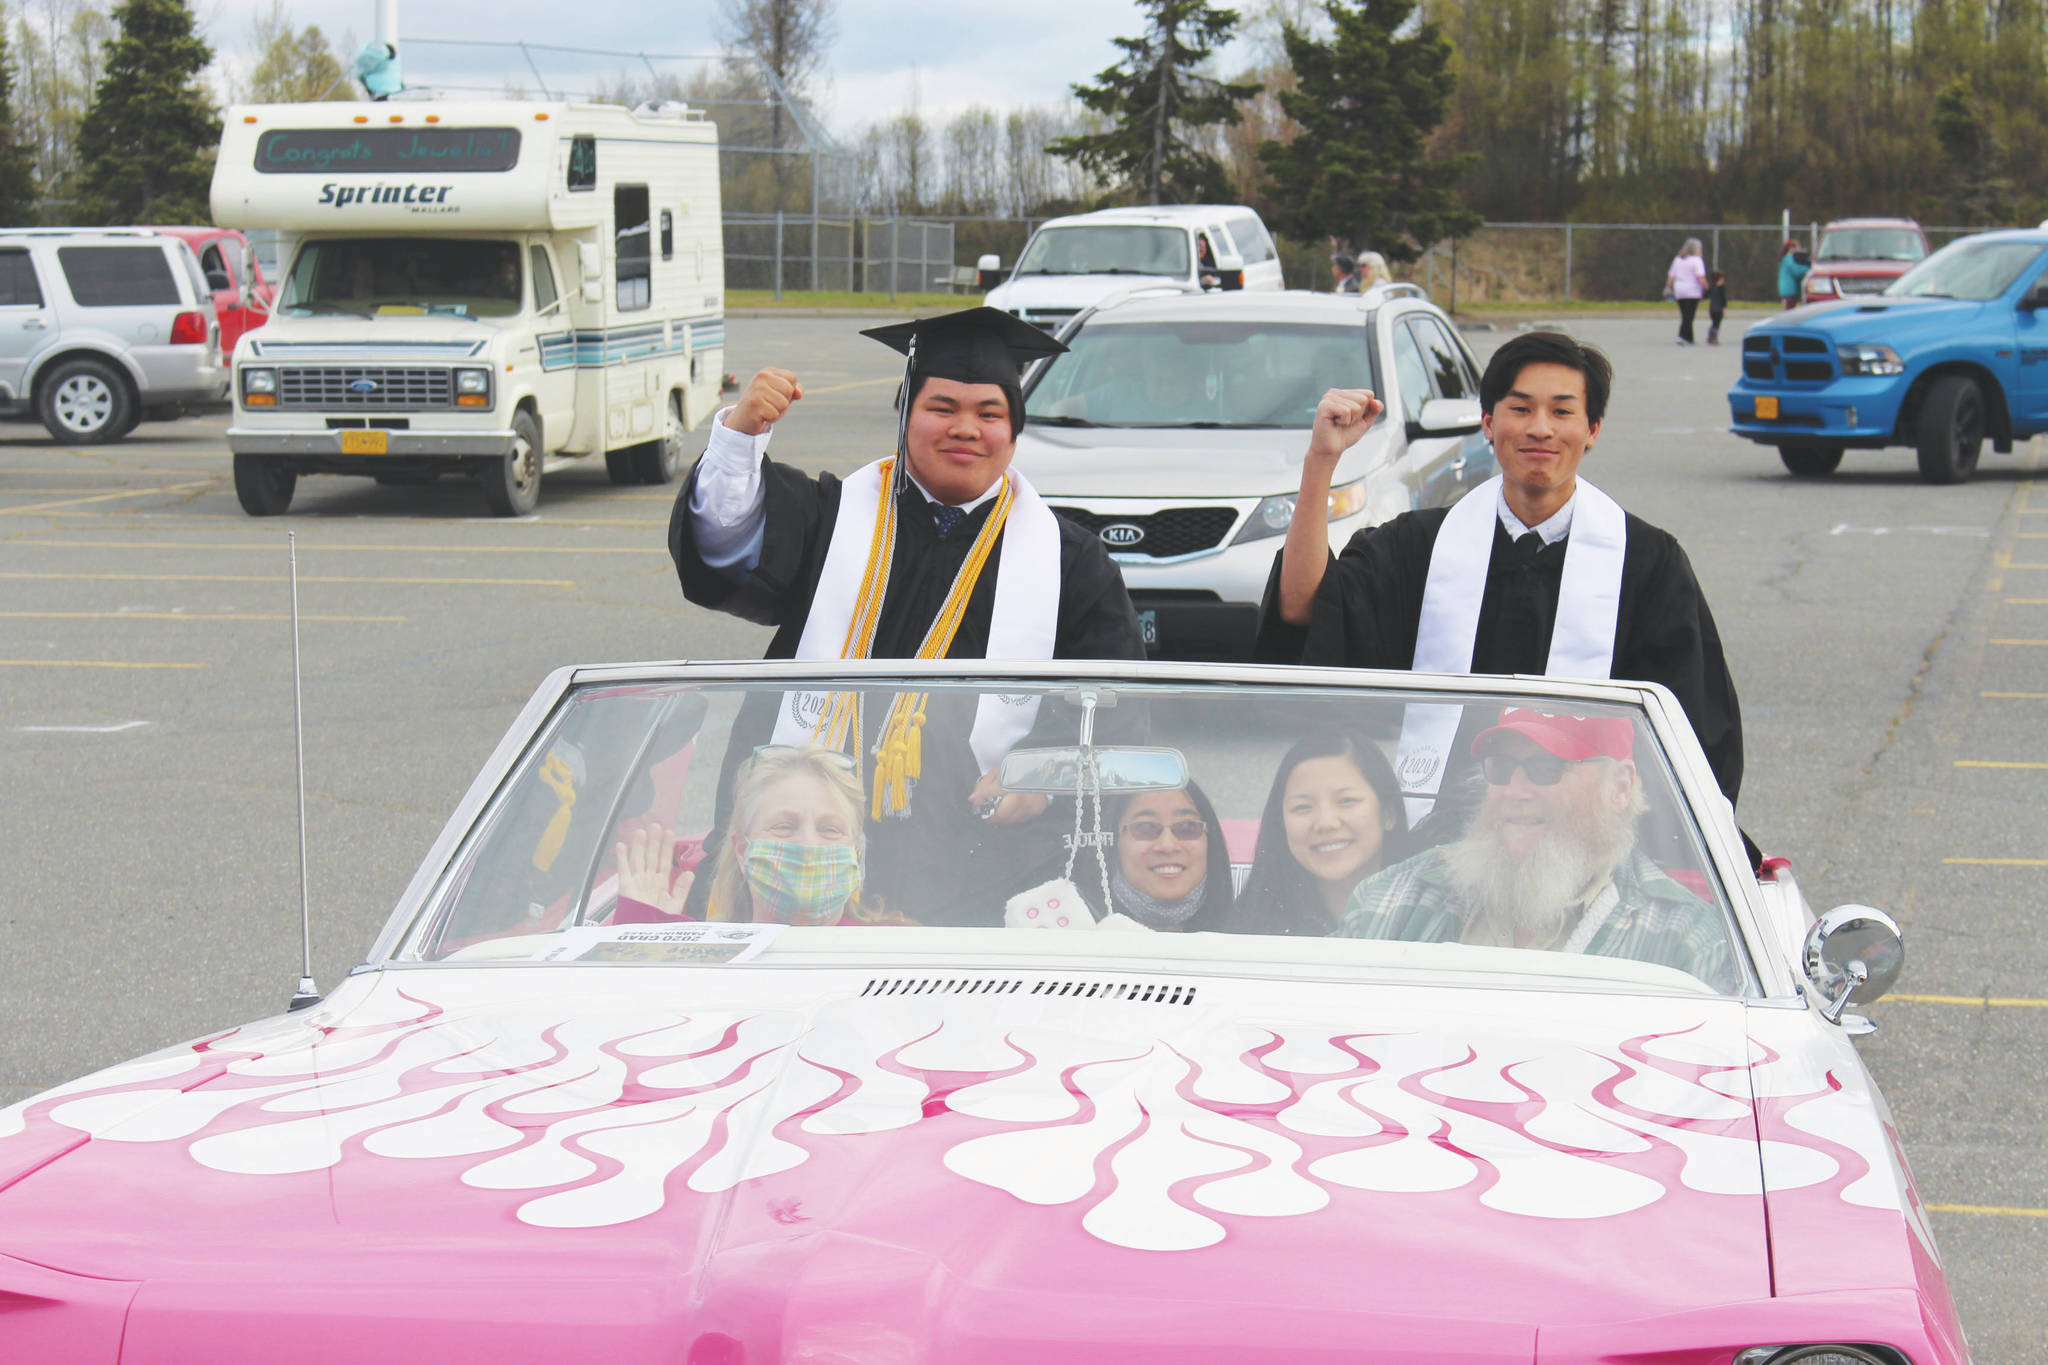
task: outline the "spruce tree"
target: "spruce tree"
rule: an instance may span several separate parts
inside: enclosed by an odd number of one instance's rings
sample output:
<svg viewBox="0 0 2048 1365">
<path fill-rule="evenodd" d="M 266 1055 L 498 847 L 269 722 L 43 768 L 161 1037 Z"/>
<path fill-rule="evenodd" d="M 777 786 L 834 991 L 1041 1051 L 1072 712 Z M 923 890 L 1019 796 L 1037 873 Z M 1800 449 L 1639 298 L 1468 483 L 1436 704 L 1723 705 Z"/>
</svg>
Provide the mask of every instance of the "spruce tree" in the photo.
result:
<svg viewBox="0 0 2048 1365">
<path fill-rule="evenodd" d="M 1114 39 L 1126 59 L 1096 75 L 1097 85 L 1073 85 L 1074 94 L 1088 108 L 1111 119 L 1111 126 L 1101 133 L 1058 139 L 1046 147 L 1052 154 L 1078 163 L 1094 174 L 1126 186 L 1150 203 L 1228 200 L 1232 195 L 1221 164 L 1201 143 L 1202 130 L 1239 121 L 1238 103 L 1258 92 L 1256 83 L 1225 83 L 1196 70 L 1233 32 L 1239 15 L 1196 0 L 1138 0 L 1151 19 L 1144 37 Z"/>
<path fill-rule="evenodd" d="M 1321 241 L 1329 234 L 1381 252 L 1390 262 L 1412 260 L 1438 239 L 1471 231 L 1483 220 L 1460 201 L 1454 189 L 1474 158 L 1468 155 L 1430 159 L 1425 143 L 1441 122 L 1455 86 L 1450 46 L 1432 21 L 1409 26 L 1416 0 L 1330 0 L 1326 8 L 1335 30 L 1326 43 L 1291 23 L 1283 28 L 1283 41 L 1299 86 L 1279 95 L 1283 109 L 1302 129 L 1291 141 L 1261 143 L 1259 154 L 1270 175 L 1268 217 L 1281 232 L 1300 241 Z"/>
<path fill-rule="evenodd" d="M 0 228 L 32 225 L 38 221 L 37 194 L 32 162 L 28 149 L 19 143 L 12 101 L 13 89 L 13 71 L 7 47 L 4 23 L 0 23 Z"/>
<path fill-rule="evenodd" d="M 106 48 L 104 70 L 79 132 L 78 218 L 87 222 L 148 224 L 209 221 L 209 185 L 220 125 L 211 102 L 195 79 L 212 58 L 210 47 L 194 32 L 194 17 L 183 0 L 125 0 L 114 12 L 119 34 Z"/>
</svg>

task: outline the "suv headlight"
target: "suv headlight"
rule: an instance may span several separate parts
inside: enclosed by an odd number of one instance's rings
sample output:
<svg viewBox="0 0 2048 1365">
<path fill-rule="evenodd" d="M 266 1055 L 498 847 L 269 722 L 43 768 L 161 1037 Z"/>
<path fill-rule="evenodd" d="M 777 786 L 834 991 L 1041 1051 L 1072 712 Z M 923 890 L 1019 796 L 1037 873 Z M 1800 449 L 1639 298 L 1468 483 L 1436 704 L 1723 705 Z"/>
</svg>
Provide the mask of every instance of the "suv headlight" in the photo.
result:
<svg viewBox="0 0 2048 1365">
<path fill-rule="evenodd" d="M 1291 523 L 1297 499 L 1294 493 L 1263 498 L 1232 542 L 1240 544 L 1284 534 Z M 1365 481 L 1361 479 L 1333 489 L 1329 496 L 1329 517 L 1333 522 L 1357 515 L 1365 508 Z"/>
<path fill-rule="evenodd" d="M 276 371 L 271 368 L 243 368 L 239 373 L 240 379 L 240 389 L 245 406 L 276 406 Z"/>
<path fill-rule="evenodd" d="M 1893 349 L 1884 345 L 1863 344 L 1838 347 L 1838 356 L 1843 375 L 1868 375 L 1885 376 L 1902 374 L 1905 367 L 1903 361 Z"/>
<path fill-rule="evenodd" d="M 491 374 L 488 369 L 476 368 L 459 368 L 454 371 L 454 381 L 457 407 L 488 407 L 490 403 Z"/>
</svg>

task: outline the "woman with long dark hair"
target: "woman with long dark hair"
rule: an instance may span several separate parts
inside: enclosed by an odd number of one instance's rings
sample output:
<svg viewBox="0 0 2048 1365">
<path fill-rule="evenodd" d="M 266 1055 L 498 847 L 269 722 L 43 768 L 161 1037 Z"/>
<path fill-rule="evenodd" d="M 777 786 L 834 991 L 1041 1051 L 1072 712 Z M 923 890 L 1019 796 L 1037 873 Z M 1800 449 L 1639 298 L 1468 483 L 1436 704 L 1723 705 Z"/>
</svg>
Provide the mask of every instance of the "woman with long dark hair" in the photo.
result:
<svg viewBox="0 0 2048 1365">
<path fill-rule="evenodd" d="M 1238 901 L 1233 926 L 1239 932 L 1320 936 L 1332 933 L 1353 890 L 1369 875 L 1409 855 L 1410 840 L 1404 801 L 1391 766 L 1379 747 L 1361 735 L 1339 733 L 1314 737 L 1295 744 L 1282 759 L 1263 810 L 1250 878 Z"/>
</svg>

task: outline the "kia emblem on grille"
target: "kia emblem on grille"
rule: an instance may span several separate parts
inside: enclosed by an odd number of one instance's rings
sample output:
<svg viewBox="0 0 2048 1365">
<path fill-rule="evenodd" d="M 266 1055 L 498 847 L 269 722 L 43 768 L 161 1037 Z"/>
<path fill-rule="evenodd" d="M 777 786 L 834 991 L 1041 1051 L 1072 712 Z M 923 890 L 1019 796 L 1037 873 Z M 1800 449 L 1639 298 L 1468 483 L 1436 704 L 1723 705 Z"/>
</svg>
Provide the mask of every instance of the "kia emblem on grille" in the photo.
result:
<svg viewBox="0 0 2048 1365">
<path fill-rule="evenodd" d="M 1115 523 L 1103 527 L 1099 533 L 1100 539 L 1107 545 L 1119 547 L 1135 546 L 1145 538 L 1146 532 L 1142 527 L 1129 523 Z"/>
<path fill-rule="evenodd" d="M 348 387 L 351 392 L 361 394 L 369 394 L 377 391 L 379 386 L 375 381 L 366 378 L 362 378 L 351 382 Z"/>
</svg>

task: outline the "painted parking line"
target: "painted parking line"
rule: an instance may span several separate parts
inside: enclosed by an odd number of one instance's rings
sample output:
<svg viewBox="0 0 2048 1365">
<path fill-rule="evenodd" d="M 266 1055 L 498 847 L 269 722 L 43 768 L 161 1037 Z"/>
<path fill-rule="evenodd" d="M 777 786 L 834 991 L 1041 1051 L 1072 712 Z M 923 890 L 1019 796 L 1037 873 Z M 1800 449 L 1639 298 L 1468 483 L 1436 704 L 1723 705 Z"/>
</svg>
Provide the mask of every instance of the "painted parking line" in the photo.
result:
<svg viewBox="0 0 2048 1365">
<path fill-rule="evenodd" d="M 82 660 L 42 660 L 0 659 L 0 667 L 102 668 L 117 669 L 158 669 L 191 670 L 206 668 L 204 663 L 188 662 Z"/>
<path fill-rule="evenodd" d="M 1930 1212 L 2036 1218 L 2048 1218 L 2048 1208 L 2028 1208 L 1930 1203 L 1925 1206 Z"/>
<path fill-rule="evenodd" d="M 2019 867 L 2048 867 L 2048 859 L 1944 857 L 1941 862 L 1946 865 L 2005 866 Z"/>
<path fill-rule="evenodd" d="M 2048 639 L 2008 638 L 1992 638 L 1989 643 L 1996 645 L 2017 646 L 2030 646 L 2037 647 L 2048 646 Z"/>
<path fill-rule="evenodd" d="M 211 613 L 124 611 L 105 612 L 0 610 L 0 619 L 129 620 L 157 620 L 186 622 L 287 621 L 293 618 L 287 613 Z M 323 615 L 302 613 L 298 619 L 310 622 L 333 623 L 406 623 L 408 618 L 401 615 Z"/>
<path fill-rule="evenodd" d="M 418 545 L 387 543 L 324 543 L 308 541 L 308 553 L 347 552 L 397 553 L 618 554 L 669 555 L 667 545 L 629 546 L 436 545 Z M 279 547 L 272 542 L 239 544 L 139 541 L 60 540 L 23 537 L 6 542 L 16 547 L 144 550 L 251 551 L 274 554 Z"/>
<path fill-rule="evenodd" d="M 279 584 L 289 581 L 285 576 L 136 573 L 67 573 L 0 571 L 0 580 L 172 582 L 225 582 Z M 299 583 L 354 584 L 445 585 L 508 586 L 576 588 L 576 581 L 551 579 L 376 576 L 317 576 L 300 574 Z"/>
<path fill-rule="evenodd" d="M 2035 1008 L 2048 1009 L 2048 998 L 1965 996 L 1928 994 L 1887 993 L 1882 999 L 1887 1003 L 1899 1002 L 2003 1008 Z"/>
<path fill-rule="evenodd" d="M 119 733 L 149 725 L 148 720 L 134 719 L 129 721 L 99 725 L 19 725 L 12 727 L 16 733 L 85 733 L 106 734 Z"/>
<path fill-rule="evenodd" d="M 190 491 L 214 486 L 216 480 L 205 480 L 104 493 L 92 496 L 32 504 L 24 506 L 0 508 L 0 515 L 18 515 L 111 500 Z"/>
<path fill-rule="evenodd" d="M 1980 698 L 1986 699 L 2007 699 L 2048 700 L 2048 692 L 1981 691 Z"/>
<path fill-rule="evenodd" d="M 1958 760 L 1953 765 L 1960 768 L 2009 769 L 2034 770 L 2048 769 L 2048 762 L 2017 761 Z"/>
</svg>

